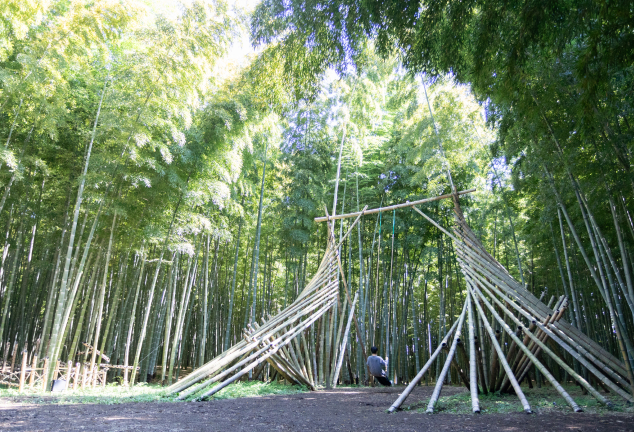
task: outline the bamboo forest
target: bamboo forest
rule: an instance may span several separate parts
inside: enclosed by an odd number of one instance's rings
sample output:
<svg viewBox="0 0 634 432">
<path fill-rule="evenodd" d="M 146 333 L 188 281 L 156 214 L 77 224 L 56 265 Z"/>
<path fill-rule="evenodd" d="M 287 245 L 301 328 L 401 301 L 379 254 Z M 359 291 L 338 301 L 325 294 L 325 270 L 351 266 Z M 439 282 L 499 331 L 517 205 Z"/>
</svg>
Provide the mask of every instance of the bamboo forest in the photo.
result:
<svg viewBox="0 0 634 432">
<path fill-rule="evenodd" d="M 519 429 L 633 430 L 634 373 L 634 5 L 626 1 L 548 0 L 385 1 L 329 0 L 1 0 L 0 7 L 0 414 L 1 430 L 49 430 L 29 418 L 39 412 L 29 402 L 46 396 L 62 420 L 76 404 L 93 403 L 95 419 L 116 415 L 109 404 L 121 404 L 121 428 L 139 429 L 133 405 L 159 401 L 205 401 L 206 415 L 167 403 L 169 415 L 148 404 L 155 430 L 264 430 L 279 424 L 291 430 L 373 427 L 423 431 L 452 421 L 422 413 L 513 413 L 518 416 L 468 424 L 476 431 L 488 424 Z M 523 412 L 546 416 L 547 425 L 526 422 Z M 78 430 L 87 424 L 73 420 L 58 430 Z M 258 420 L 275 412 L 266 427 Z M 237 422 L 247 414 L 253 426 Z"/>
</svg>

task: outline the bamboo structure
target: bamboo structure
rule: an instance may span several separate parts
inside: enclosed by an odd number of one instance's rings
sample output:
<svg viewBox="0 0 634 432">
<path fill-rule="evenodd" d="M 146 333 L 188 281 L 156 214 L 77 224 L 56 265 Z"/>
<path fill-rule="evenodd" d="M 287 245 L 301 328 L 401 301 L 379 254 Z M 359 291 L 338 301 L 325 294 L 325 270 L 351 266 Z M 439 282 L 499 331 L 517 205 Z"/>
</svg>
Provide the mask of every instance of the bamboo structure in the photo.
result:
<svg viewBox="0 0 634 432">
<path fill-rule="evenodd" d="M 431 412 L 443 386 L 444 376 L 452 363 L 456 346 L 467 310 L 469 334 L 469 377 L 473 412 L 479 412 L 478 385 L 486 392 L 485 373 L 481 359 L 490 357 L 489 391 L 506 390 L 512 387 L 527 413 L 531 412 L 530 404 L 523 393 L 520 384 L 534 366 L 542 375 L 562 396 L 575 412 L 583 411 L 553 375 L 541 357 L 547 356 L 581 386 L 601 403 L 610 406 L 610 402 L 591 385 L 588 380 L 569 365 L 561 352 L 567 353 L 583 366 L 593 380 L 627 401 L 633 402 L 634 384 L 629 380 L 627 366 L 563 318 L 568 299 L 562 295 L 551 310 L 552 301 L 547 305 L 527 290 L 525 285 L 515 280 L 501 264 L 487 252 L 465 221 L 459 202 L 459 194 L 454 192 L 454 229 L 450 232 L 417 208 L 412 208 L 452 240 L 460 269 L 465 278 L 468 294 L 457 326 L 449 331 L 442 345 L 446 345 L 449 337 L 453 334 L 453 341 L 427 410 Z M 440 345 L 435 354 L 388 410 L 393 412 L 400 407 L 435 359 Z M 475 341 L 474 329 L 479 325 L 478 316 L 486 331 L 491 353 L 481 353 Z M 506 356 L 499 342 L 500 336 L 493 328 L 494 323 L 499 325 L 512 341 Z M 517 325 L 517 332 L 510 327 L 509 321 Z M 525 336 L 522 340 L 519 335 L 523 330 Z M 502 372 L 498 377 L 498 370 L 501 365 Z"/>
<path fill-rule="evenodd" d="M 515 280 L 501 263 L 488 253 L 467 224 L 460 208 L 459 197 L 470 190 L 404 204 L 330 217 L 326 209 L 326 218 L 316 218 L 328 222 L 328 236 L 326 250 L 316 273 L 294 302 L 275 316 L 269 316 L 259 324 L 254 321 L 243 330 L 243 339 L 168 388 L 168 394 L 178 394 L 178 399 L 210 397 L 228 385 L 246 376 L 255 379 L 264 374 L 266 363 L 274 374 L 290 382 L 316 390 L 319 386 L 336 387 L 343 364 L 351 325 L 355 323 L 356 335 L 361 334 L 354 311 L 360 292 L 355 293 L 353 301 L 341 262 L 340 247 L 363 215 L 387 210 L 411 207 L 444 234 L 453 242 L 457 263 L 466 283 L 467 295 L 461 308 L 462 312 L 434 351 L 423 367 L 388 410 L 392 413 L 401 406 L 413 389 L 439 358 L 440 351 L 447 351 L 443 364 L 439 368 L 434 390 L 426 411 L 432 413 L 452 365 L 458 371 L 461 380 L 470 390 L 473 413 L 480 413 L 479 392 L 514 391 L 527 414 L 531 412 L 531 406 L 520 385 L 525 378 L 531 379 L 533 368 L 557 390 L 575 412 L 582 411 L 546 364 L 555 364 L 601 403 L 607 405 L 612 404 L 589 383 L 590 379 L 627 401 L 633 402 L 627 368 L 623 363 L 563 318 L 568 305 L 567 297 L 552 298 L 547 304 L 529 292 L 524 284 Z M 454 198 L 454 227 L 451 231 L 439 224 L 414 205 L 445 198 Z M 330 220 L 357 217 L 336 242 Z M 585 373 L 568 365 L 570 357 L 579 363 Z M 459 340 L 462 334 L 468 334 L 468 345 Z M 365 357 L 365 348 L 359 339 L 359 346 Z M 340 301 L 340 291 L 345 294 L 344 302 Z M 504 349 L 503 334 L 509 349 Z M 317 321 L 316 334 L 312 327 Z"/>
<path fill-rule="evenodd" d="M 348 321 L 353 320 L 358 328 L 354 311 L 355 300 L 351 299 L 339 255 L 340 245 L 349 235 L 363 214 L 363 210 L 337 244 L 330 223 L 328 229 L 329 234 L 326 250 L 316 273 L 294 302 L 275 316 L 271 317 L 260 325 L 254 323 L 243 330 L 243 339 L 204 365 L 195 370 L 191 374 L 167 388 L 168 394 L 178 394 L 178 399 L 185 399 L 191 396 L 201 399 L 206 399 L 250 372 L 255 379 L 264 369 L 257 367 L 266 362 L 281 376 L 290 382 L 303 385 L 315 390 L 318 384 L 314 378 L 310 352 L 315 353 L 316 347 L 307 345 L 305 333 L 317 320 L 322 319 L 322 329 L 328 324 L 332 337 L 335 305 L 340 303 L 340 283 L 345 289 L 346 302 L 351 305 Z M 320 369 L 322 362 L 329 369 L 333 363 L 338 375 L 341 363 L 335 360 L 343 358 L 343 352 L 346 348 L 346 336 L 338 348 L 320 350 Z M 334 369 L 328 385 L 337 379 Z M 324 381 L 325 374 L 320 371 L 319 380 Z M 346 335 L 350 329 L 348 324 Z"/>
</svg>

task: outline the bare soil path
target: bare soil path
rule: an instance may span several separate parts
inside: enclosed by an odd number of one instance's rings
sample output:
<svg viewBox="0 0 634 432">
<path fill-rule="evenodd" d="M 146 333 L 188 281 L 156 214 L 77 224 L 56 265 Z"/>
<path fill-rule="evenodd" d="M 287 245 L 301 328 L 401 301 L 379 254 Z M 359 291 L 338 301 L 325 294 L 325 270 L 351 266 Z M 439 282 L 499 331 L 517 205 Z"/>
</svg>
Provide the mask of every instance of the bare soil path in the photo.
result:
<svg viewBox="0 0 634 432">
<path fill-rule="evenodd" d="M 529 415 L 522 413 L 469 415 L 441 414 L 428 415 L 415 410 L 403 411 L 388 415 L 385 411 L 403 389 L 402 387 L 378 388 L 349 388 L 289 395 L 182 403 L 129 403 L 109 405 L 82 404 L 68 405 L 11 403 L 0 399 L 0 431 L 221 431 L 225 432 L 240 431 L 301 430 L 318 431 L 325 430 L 352 431 L 532 431 L 538 432 L 555 431 L 634 431 L 634 416 L 627 414 L 596 415 L 592 414 L 539 414 Z M 433 387 L 417 387 L 407 402 L 413 404 L 429 398 Z M 444 396 L 466 391 L 462 388 L 446 387 L 442 391 Z"/>
</svg>

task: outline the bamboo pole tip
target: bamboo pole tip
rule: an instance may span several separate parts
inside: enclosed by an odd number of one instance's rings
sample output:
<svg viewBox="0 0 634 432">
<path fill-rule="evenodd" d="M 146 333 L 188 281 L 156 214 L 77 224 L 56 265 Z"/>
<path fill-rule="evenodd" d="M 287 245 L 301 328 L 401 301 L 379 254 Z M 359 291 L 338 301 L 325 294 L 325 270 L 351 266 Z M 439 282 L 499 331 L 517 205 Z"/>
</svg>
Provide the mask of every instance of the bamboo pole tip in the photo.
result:
<svg viewBox="0 0 634 432">
<path fill-rule="evenodd" d="M 525 408 L 524 411 L 527 414 L 533 414 L 533 411 L 529 408 Z"/>
</svg>

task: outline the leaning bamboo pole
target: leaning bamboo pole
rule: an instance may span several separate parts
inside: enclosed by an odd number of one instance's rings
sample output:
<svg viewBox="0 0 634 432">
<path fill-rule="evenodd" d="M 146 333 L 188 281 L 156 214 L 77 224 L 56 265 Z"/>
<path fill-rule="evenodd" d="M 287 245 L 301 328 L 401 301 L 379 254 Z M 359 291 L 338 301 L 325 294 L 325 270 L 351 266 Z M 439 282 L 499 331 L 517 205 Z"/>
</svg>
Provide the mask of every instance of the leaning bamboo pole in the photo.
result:
<svg viewBox="0 0 634 432">
<path fill-rule="evenodd" d="M 426 411 L 428 413 L 433 413 L 434 407 L 440 394 L 443 384 L 456 350 L 457 342 L 461 333 L 461 329 L 463 324 L 467 309 L 467 304 L 465 303 L 458 321 L 458 325 L 445 363 L 437 381 Z"/>
<path fill-rule="evenodd" d="M 333 388 L 336 388 L 337 383 L 337 379 L 339 375 L 342 365 L 345 351 L 347 344 L 348 337 L 353 316 L 352 312 L 355 306 L 358 299 L 358 290 L 355 294 L 351 307 L 343 338 L 341 341 L 341 344 L 339 348 L 339 357 L 336 364 L 335 372 L 333 375 L 332 383 L 331 384 Z"/>
</svg>

